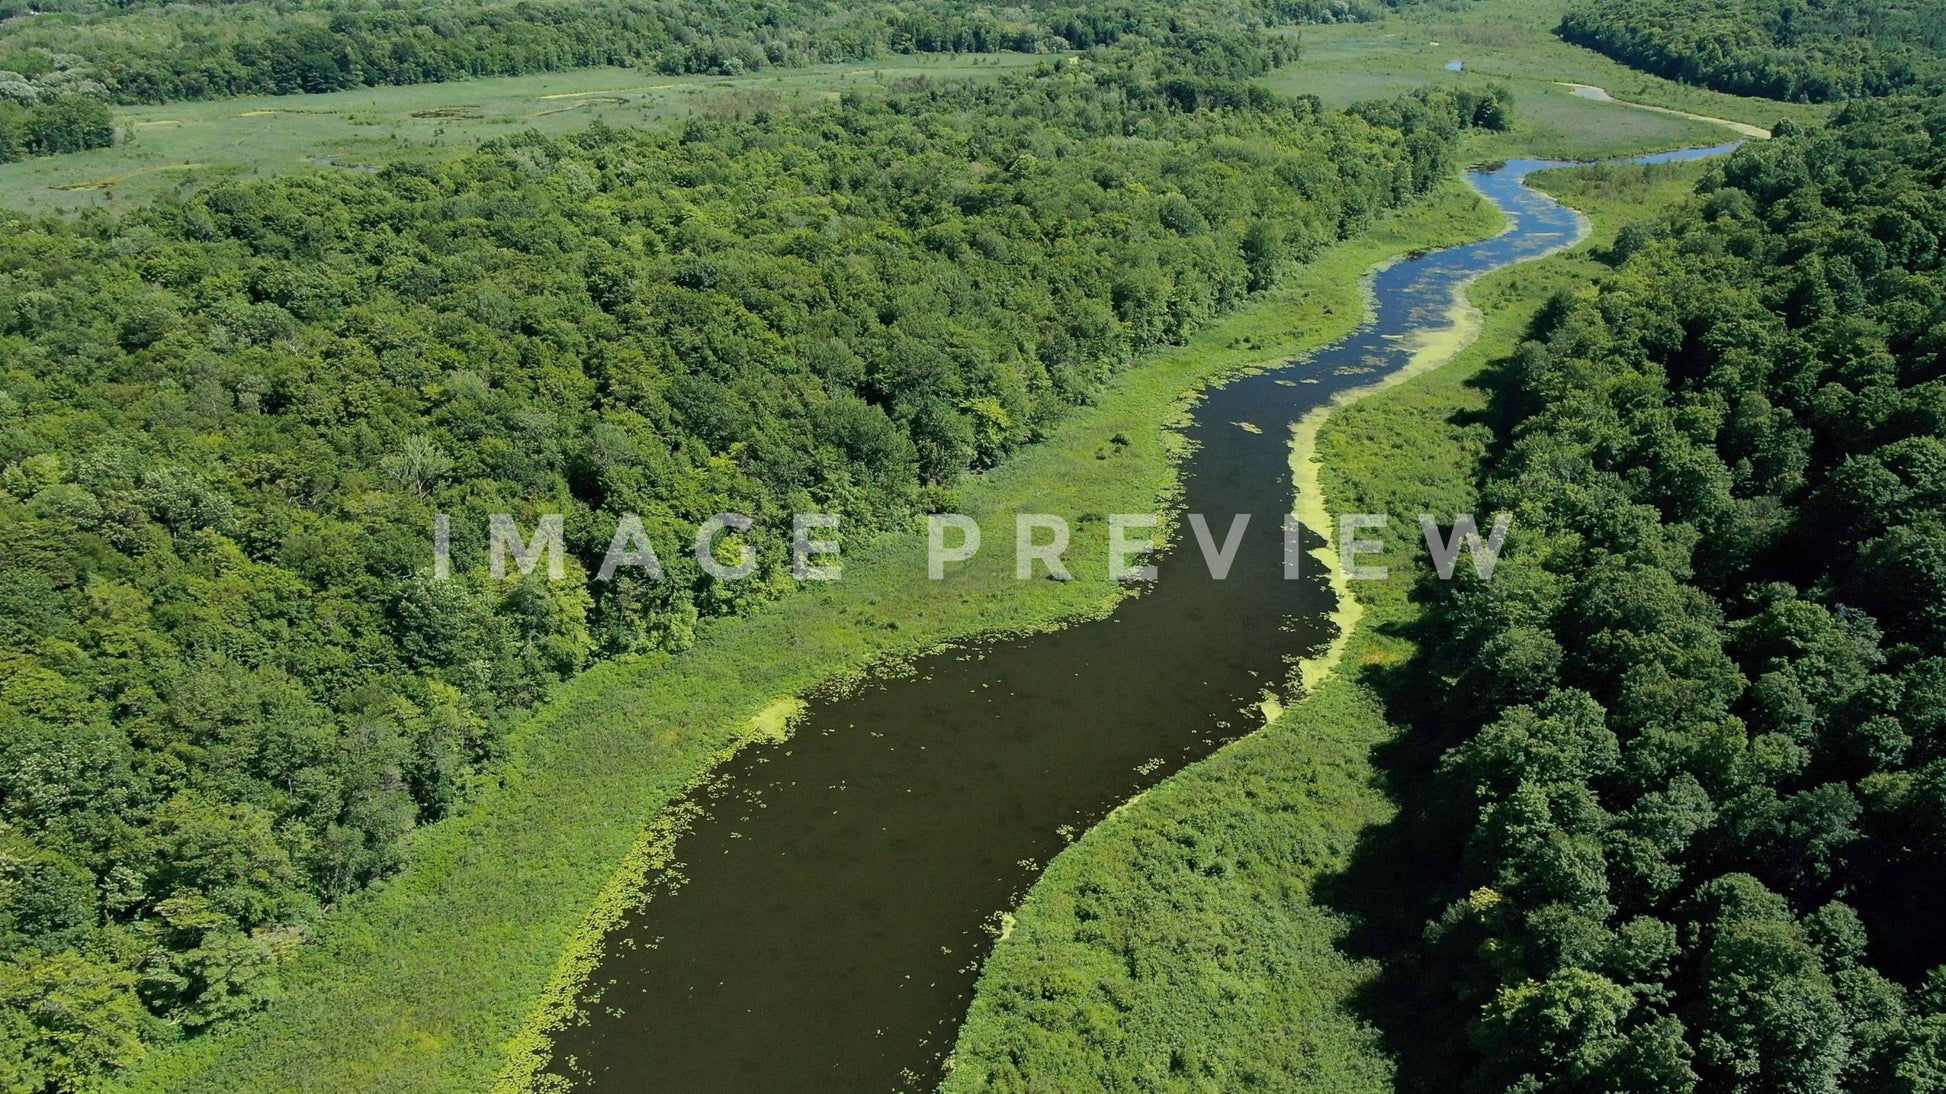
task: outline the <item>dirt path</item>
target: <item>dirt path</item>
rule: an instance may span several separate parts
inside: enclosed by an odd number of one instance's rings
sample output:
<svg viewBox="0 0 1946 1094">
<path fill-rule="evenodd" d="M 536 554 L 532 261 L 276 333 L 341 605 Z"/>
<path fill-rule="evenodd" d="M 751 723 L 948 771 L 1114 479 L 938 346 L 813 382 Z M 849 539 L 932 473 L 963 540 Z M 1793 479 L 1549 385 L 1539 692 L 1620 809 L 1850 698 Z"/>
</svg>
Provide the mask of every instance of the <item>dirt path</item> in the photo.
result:
<svg viewBox="0 0 1946 1094">
<path fill-rule="evenodd" d="M 1759 139 L 1768 139 L 1771 135 L 1769 130 L 1728 119 L 1685 112 L 1669 108 L 1616 99 L 1601 87 L 1562 81 L 1561 86 L 1569 87 L 1576 96 L 1602 102 L 1609 102 L 1634 108 L 1724 126 L 1743 136 Z"/>
</svg>

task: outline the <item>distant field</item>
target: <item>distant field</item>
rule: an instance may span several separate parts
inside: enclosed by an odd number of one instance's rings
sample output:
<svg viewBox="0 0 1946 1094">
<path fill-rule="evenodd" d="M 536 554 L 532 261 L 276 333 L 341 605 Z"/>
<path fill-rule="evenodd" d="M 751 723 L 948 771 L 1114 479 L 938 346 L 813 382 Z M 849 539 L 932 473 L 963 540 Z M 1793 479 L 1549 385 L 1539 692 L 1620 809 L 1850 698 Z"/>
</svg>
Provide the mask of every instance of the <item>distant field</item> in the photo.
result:
<svg viewBox="0 0 1946 1094">
<path fill-rule="evenodd" d="M 1461 12 L 1429 12 L 1370 23 L 1291 28 L 1304 44 L 1304 57 L 1265 78 L 1266 85 L 1286 94 L 1315 94 L 1330 107 L 1365 99 L 1391 96 L 1417 86 L 1509 84 L 1515 92 L 1516 132 L 1478 140 L 1471 151 L 1483 161 L 1519 154 L 1556 158 L 1606 157 L 1723 140 L 1724 130 L 1713 125 L 1574 96 L 1567 82 L 1600 86 L 1619 99 L 1737 121 L 1766 128 L 1785 116 L 1804 123 L 1820 121 L 1828 108 L 1725 95 L 1639 73 L 1590 50 L 1564 43 L 1551 32 L 1566 4 L 1561 0 L 1479 0 Z M 1463 64 L 1459 72 L 1446 68 L 1454 60 Z"/>
<path fill-rule="evenodd" d="M 951 78 L 990 77 L 1047 60 L 1046 55 L 1010 54 L 964 55 L 928 54 L 886 59 L 879 63 L 831 65 L 769 72 L 746 77 L 664 76 L 626 68 L 599 68 L 449 83 L 363 89 L 323 95 L 257 97 L 133 107 L 116 113 L 122 140 L 116 147 L 62 156 L 38 157 L 0 167 L 0 206 L 42 212 L 98 205 L 124 209 L 178 190 L 195 188 L 226 179 L 366 167 L 402 159 L 441 158 L 493 137 L 531 128 L 553 134 L 583 128 L 596 118 L 617 126 L 645 126 L 700 112 L 750 115 L 758 110 L 801 107 L 851 88 L 870 88 L 913 77 Z"/>
</svg>

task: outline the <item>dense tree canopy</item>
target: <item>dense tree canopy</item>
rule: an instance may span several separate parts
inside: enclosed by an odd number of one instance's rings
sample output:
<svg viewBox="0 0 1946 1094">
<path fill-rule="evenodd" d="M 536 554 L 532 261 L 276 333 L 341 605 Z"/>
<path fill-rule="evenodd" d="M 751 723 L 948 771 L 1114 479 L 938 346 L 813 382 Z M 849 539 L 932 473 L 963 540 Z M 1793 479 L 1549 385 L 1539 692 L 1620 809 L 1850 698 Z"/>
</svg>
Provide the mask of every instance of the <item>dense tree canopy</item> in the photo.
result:
<svg viewBox="0 0 1946 1094">
<path fill-rule="evenodd" d="M 563 140 L 514 135 L 449 164 L 225 185 L 124 217 L 6 218 L 0 244 L 0 616 L 0 1079 L 11 1090 L 67 1089 L 162 1038 L 197 1032 L 256 1005 L 275 990 L 277 963 L 321 908 L 390 869 L 405 831 L 461 806 L 473 780 L 491 776 L 505 726 L 557 679 L 604 655 L 685 645 L 700 618 L 728 614 L 788 586 L 789 512 L 840 512 L 852 534 L 901 522 L 968 470 L 990 467 L 1131 360 L 1275 282 L 1282 270 L 1451 173 L 1458 134 L 1482 105 L 1438 92 L 1338 115 L 1234 82 L 1256 56 L 1246 47 L 1194 54 L 1134 46 L 1051 63 L 1029 78 L 844 101 L 804 116 L 690 124 L 661 136 L 596 128 Z M 565 513 L 568 581 L 489 577 L 487 517 Z M 696 523 L 720 510 L 753 513 L 764 569 L 756 582 L 717 582 L 685 550 Z M 592 578 L 619 520 L 639 513 L 668 575 Z M 451 514 L 452 579 L 432 576 L 434 513 Z"/>
<path fill-rule="evenodd" d="M 64 94 L 25 104 L 0 97 L 0 163 L 12 162 L 29 155 L 50 155 L 108 146 L 114 143 L 114 129 L 107 104 L 97 99 L 75 94 Z"/>
<path fill-rule="evenodd" d="M 1946 3 L 1932 0 L 1578 0 L 1562 20 L 1559 33 L 1569 41 L 1594 48 L 1622 62 L 1665 77 L 1737 94 L 1816 102 L 1887 94 L 1920 86 L 1940 90 L 1946 64 Z"/>
<path fill-rule="evenodd" d="M 1485 492 L 1520 528 L 1492 581 L 1455 582 L 1439 603 L 1440 641 L 1428 667 L 1449 687 L 1448 714 L 1471 730 L 1445 754 L 1433 829 L 1469 832 L 1444 912 L 1428 930 L 1438 993 L 1470 1032 L 1469 1066 L 1482 1090 L 1938 1091 L 1946 1004 L 1941 869 L 1946 860 L 1946 429 L 1945 110 L 1936 99 L 1849 106 L 1829 129 L 1748 146 L 1716 171 L 1688 207 L 1622 234 L 1619 268 L 1595 290 L 1557 301 L 1510 376 L 1513 427 Z"/>
</svg>

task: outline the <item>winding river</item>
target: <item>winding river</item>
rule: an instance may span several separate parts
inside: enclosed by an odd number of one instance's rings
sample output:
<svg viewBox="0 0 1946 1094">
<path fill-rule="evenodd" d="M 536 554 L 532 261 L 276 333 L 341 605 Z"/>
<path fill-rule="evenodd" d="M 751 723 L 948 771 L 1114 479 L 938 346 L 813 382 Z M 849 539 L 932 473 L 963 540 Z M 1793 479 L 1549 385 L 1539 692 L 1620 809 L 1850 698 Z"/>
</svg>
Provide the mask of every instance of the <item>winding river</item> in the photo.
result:
<svg viewBox="0 0 1946 1094">
<path fill-rule="evenodd" d="M 1511 227 L 1496 238 L 1400 260 L 1373 275 L 1373 316 L 1342 342 L 1208 392 L 1186 432 L 1195 449 L 1184 465 L 1184 513 L 1205 513 L 1213 541 L 1223 545 L 1234 514 L 1251 514 L 1226 580 L 1214 580 L 1186 523 L 1160 558 L 1155 585 L 1105 618 L 1052 632 L 971 645 L 918 660 L 909 673 L 810 704 L 791 740 L 743 749 L 698 796 L 699 817 L 676 844 L 681 869 L 660 882 L 643 910 L 609 937 L 588 1022 L 558 1035 L 557 1064 L 581 1088 L 603 1091 L 867 1092 L 934 1087 L 994 933 L 1051 856 L 1122 801 L 1262 722 L 1259 704 L 1283 690 L 1295 660 L 1329 643 L 1334 595 L 1311 560 L 1299 580 L 1284 579 L 1281 515 L 1292 510 L 1291 429 L 1306 413 L 1402 368 L 1425 339 L 1449 328 L 1467 280 L 1569 245 L 1586 235 L 1585 219 L 1522 182 L 1543 161 L 1519 160 L 1468 174 L 1469 182 L 1506 212 Z M 1729 145 L 1630 160 L 1648 163 L 1721 154 Z M 1324 542 L 1307 528 L 1306 550 Z"/>
</svg>

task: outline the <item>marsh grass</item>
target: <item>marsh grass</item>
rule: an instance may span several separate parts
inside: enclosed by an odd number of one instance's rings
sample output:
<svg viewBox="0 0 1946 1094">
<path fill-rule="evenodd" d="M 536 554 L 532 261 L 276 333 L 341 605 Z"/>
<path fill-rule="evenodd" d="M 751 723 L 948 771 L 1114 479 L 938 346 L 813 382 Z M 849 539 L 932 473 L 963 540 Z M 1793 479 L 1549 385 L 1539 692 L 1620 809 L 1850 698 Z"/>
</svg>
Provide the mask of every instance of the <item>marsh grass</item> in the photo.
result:
<svg viewBox="0 0 1946 1094">
<path fill-rule="evenodd" d="M 1507 133 L 1474 138 L 1470 150 L 1481 162 L 1521 155 L 1560 159 L 1607 158 L 1724 140 L 1723 130 L 1711 124 L 1577 97 L 1566 83 L 1600 86 L 1619 99 L 1768 128 L 1783 117 L 1810 124 L 1824 118 L 1829 108 L 1722 94 L 1637 72 L 1588 49 L 1564 43 L 1553 34 L 1567 0 L 1473 0 L 1455 11 L 1435 10 L 1373 22 L 1282 29 L 1301 39 L 1301 58 L 1263 80 L 1280 93 L 1317 95 L 1329 106 L 1394 95 L 1418 86 L 1510 86 L 1514 94 L 1515 129 Z M 1465 63 L 1460 72 L 1445 69 L 1453 59 Z"/>
</svg>

